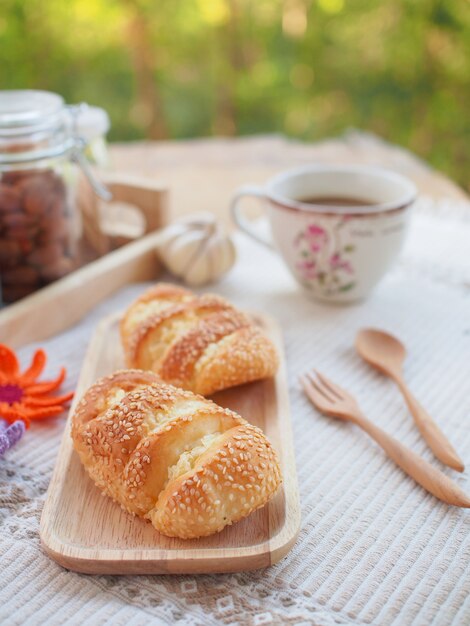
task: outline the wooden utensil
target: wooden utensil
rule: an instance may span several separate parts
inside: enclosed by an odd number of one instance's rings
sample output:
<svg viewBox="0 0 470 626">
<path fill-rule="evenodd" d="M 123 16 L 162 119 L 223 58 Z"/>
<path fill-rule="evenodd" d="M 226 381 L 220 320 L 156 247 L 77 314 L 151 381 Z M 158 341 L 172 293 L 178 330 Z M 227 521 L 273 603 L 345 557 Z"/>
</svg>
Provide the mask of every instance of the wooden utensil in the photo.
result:
<svg viewBox="0 0 470 626">
<path fill-rule="evenodd" d="M 301 376 L 300 380 L 305 392 L 316 408 L 324 414 L 342 419 L 351 421 L 368 433 L 399 467 L 425 489 L 439 499 L 449 504 L 461 507 L 470 508 L 470 497 L 456 484 L 444 474 L 370 421 L 366 417 L 361 411 L 354 397 L 316 371 L 316 377 L 311 373 Z"/>
<path fill-rule="evenodd" d="M 402 367 L 406 354 L 406 350 L 403 344 L 396 338 L 390 334 L 377 329 L 368 328 L 362 330 L 357 334 L 355 343 L 357 352 L 364 360 L 384 374 L 393 379 L 398 386 L 404 398 L 418 428 L 436 457 L 444 464 L 460 472 L 464 470 L 464 464 L 444 434 L 411 392 L 404 381 Z"/>
<path fill-rule="evenodd" d="M 85 471 L 73 447 L 68 419 L 42 514 L 40 533 L 43 550 L 65 568 L 92 574 L 152 574 L 229 572 L 256 569 L 274 564 L 288 552 L 295 542 L 300 527 L 300 512 L 288 396 L 288 391 L 280 328 L 272 318 L 256 314 L 254 319 L 276 344 L 282 362 L 275 377 L 224 390 L 211 397 L 216 402 L 241 414 L 263 430 L 279 453 L 282 467 L 283 483 L 275 497 L 265 506 L 241 521 L 212 536 L 191 540 L 184 540 L 162 536 L 145 520 L 129 515 L 108 497 L 103 497 Z M 99 377 L 125 367 L 119 335 L 119 315 L 113 315 L 98 326 L 84 361 L 71 413 L 87 388 Z"/>
</svg>

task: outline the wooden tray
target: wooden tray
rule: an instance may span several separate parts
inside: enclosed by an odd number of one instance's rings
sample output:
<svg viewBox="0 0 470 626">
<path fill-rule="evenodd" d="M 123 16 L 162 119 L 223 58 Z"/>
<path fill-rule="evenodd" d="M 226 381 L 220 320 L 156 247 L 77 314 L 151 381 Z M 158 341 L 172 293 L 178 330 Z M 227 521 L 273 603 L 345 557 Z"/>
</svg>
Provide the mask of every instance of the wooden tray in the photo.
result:
<svg viewBox="0 0 470 626">
<path fill-rule="evenodd" d="M 46 339 L 63 331 L 77 322 L 97 304 L 120 288 L 130 283 L 155 279 L 160 271 L 160 265 L 156 252 L 159 235 L 158 230 L 169 222 L 168 191 L 157 183 L 136 177 L 125 177 L 121 176 L 106 177 L 105 181 L 113 196 L 111 203 L 99 202 L 87 184 L 82 184 L 79 204 L 84 230 L 82 245 L 99 258 L 91 260 L 84 251 L 83 259 L 87 263 L 73 272 L 15 303 L 4 307 L 0 312 L 0 341 L 14 348 Z M 137 217 L 143 231 L 136 232 L 134 221 Z M 124 237 L 121 232 L 126 232 L 137 237 Z"/>
<path fill-rule="evenodd" d="M 285 366 L 283 359 L 276 378 L 249 384 L 220 392 L 213 397 L 216 402 L 233 410 L 263 429 L 280 456 L 284 480 L 282 487 L 271 502 L 242 521 L 211 537 L 185 541 L 162 536 L 145 520 L 130 516 L 110 499 L 102 496 L 87 475 L 73 449 L 70 433 L 70 415 L 67 423 L 41 519 L 40 537 L 45 552 L 64 567 L 80 572 L 96 574 L 155 574 L 229 572 L 261 568 L 276 563 L 290 550 L 296 540 L 300 523 L 300 515 Z M 99 377 L 124 366 L 118 333 L 118 316 L 102 320 L 91 343 L 83 365 L 72 411 L 85 390 Z M 283 351 L 280 329 L 272 319 L 255 315 L 255 319 L 265 330 L 277 345 L 281 356 Z"/>
</svg>

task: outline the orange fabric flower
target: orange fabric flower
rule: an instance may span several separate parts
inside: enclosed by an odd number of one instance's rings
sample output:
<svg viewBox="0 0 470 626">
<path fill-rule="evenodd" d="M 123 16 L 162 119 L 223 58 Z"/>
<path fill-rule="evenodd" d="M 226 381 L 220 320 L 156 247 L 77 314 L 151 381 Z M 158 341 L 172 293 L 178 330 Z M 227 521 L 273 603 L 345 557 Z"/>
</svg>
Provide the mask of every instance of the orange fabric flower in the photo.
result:
<svg viewBox="0 0 470 626">
<path fill-rule="evenodd" d="M 36 380 L 43 370 L 46 363 L 46 354 L 42 349 L 37 350 L 28 369 L 21 373 L 17 356 L 11 349 L 4 344 L 0 344 L 0 416 L 10 424 L 19 419 L 24 421 L 26 428 L 29 428 L 31 421 L 40 420 L 57 415 L 65 410 L 64 404 L 73 397 L 73 392 L 60 396 L 50 396 L 49 394 L 59 388 L 65 378 L 66 370 L 62 368 L 57 378 L 52 381 L 37 382 Z"/>
</svg>

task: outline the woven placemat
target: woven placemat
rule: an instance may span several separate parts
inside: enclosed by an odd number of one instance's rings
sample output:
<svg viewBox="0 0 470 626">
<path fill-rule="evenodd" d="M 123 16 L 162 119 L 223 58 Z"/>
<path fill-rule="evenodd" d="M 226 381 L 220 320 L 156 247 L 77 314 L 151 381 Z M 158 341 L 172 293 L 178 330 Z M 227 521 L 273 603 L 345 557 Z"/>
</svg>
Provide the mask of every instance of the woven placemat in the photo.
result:
<svg viewBox="0 0 470 626">
<path fill-rule="evenodd" d="M 242 307 L 264 310 L 280 320 L 284 333 L 302 510 L 302 526 L 299 540 L 289 555 L 277 565 L 264 571 L 220 576 L 131 577 L 85 576 L 66 571 L 42 554 L 38 537 L 39 518 L 63 428 L 63 419 L 33 428 L 0 462 L 0 558 L 0 620 L 9 624 L 137 624 L 239 625 L 284 624 L 329 626 L 333 624 L 418 625 L 470 624 L 470 512 L 442 505 L 400 472 L 375 444 L 355 427 L 320 416 L 304 398 L 297 381 L 298 374 L 315 365 L 355 394 L 369 417 L 437 466 L 418 433 L 395 386 L 363 363 L 352 350 L 355 333 L 363 325 L 381 326 L 399 335 L 410 349 L 405 371 L 410 385 L 456 447 L 463 459 L 470 465 L 470 260 L 468 252 L 470 225 L 465 212 L 424 202 L 413 218 L 412 231 L 400 263 L 365 304 L 346 307 L 327 307 L 308 300 L 291 279 L 278 257 L 238 236 L 239 261 L 233 271 L 215 290 Z M 101 305 L 79 325 L 43 344 L 51 356 L 46 374 L 53 376 L 62 362 L 68 364 L 69 376 L 66 390 L 74 387 L 91 332 L 101 316 L 127 305 L 144 287 L 136 284 Z M 467 474 L 452 477 L 470 492 L 470 482 Z M 36 346 L 27 346 L 20 354 L 26 361 Z"/>
</svg>

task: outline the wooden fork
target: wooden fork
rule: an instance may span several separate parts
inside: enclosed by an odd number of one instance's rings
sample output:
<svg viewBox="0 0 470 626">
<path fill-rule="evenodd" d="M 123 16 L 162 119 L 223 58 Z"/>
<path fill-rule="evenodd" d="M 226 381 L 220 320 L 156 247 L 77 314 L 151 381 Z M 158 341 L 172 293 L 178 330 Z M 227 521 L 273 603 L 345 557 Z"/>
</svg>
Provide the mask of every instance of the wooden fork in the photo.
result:
<svg viewBox="0 0 470 626">
<path fill-rule="evenodd" d="M 425 489 L 439 499 L 449 504 L 461 507 L 470 508 L 470 499 L 465 492 L 442 472 L 434 467 L 414 452 L 406 447 L 397 440 L 375 425 L 362 413 L 354 397 L 315 370 L 316 377 L 312 372 L 300 377 L 300 381 L 307 396 L 318 410 L 326 415 L 353 422 L 371 436 L 376 442 L 399 467 Z"/>
</svg>

